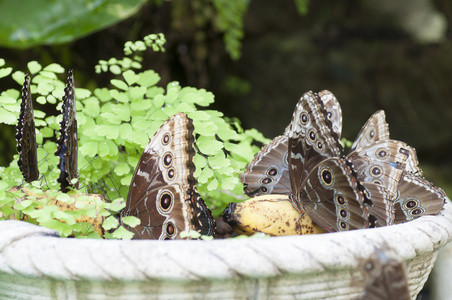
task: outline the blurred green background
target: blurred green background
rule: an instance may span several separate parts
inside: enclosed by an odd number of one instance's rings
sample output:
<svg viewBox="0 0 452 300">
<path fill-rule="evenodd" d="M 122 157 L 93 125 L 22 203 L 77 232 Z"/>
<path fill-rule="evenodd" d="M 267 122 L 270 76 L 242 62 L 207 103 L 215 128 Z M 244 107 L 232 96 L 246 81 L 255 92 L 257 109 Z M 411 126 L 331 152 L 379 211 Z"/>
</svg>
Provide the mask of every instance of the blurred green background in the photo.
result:
<svg viewBox="0 0 452 300">
<path fill-rule="evenodd" d="M 452 98 L 452 43 L 451 38 L 452 2 L 445 0 L 354 1 L 258 0 L 251 1 L 239 0 L 111 1 L 101 0 L 24 0 L 0 2 L 0 57 L 5 58 L 9 66 L 25 71 L 27 62 L 37 60 L 44 65 L 54 62 L 75 70 L 77 87 L 107 86 L 111 77 L 106 74 L 95 74 L 94 67 L 99 60 L 122 56 L 123 46 L 126 41 L 140 39 L 151 33 L 164 33 L 167 39 L 166 53 L 146 53 L 144 62 L 145 68 L 154 69 L 162 76 L 161 87 L 176 79 L 183 86 L 188 85 L 212 91 L 216 96 L 215 108 L 232 117 L 238 117 L 246 128 L 257 128 L 269 138 L 281 134 L 290 121 L 293 109 L 300 96 L 306 91 L 327 89 L 334 93 L 341 103 L 344 121 L 342 135 L 352 141 L 368 117 L 378 109 L 385 109 L 392 137 L 406 142 L 417 149 L 420 162 L 427 178 L 452 193 Z M 0 126 L 0 166 L 7 165 L 15 153 L 14 129 L 10 126 Z M 19 86 L 10 79 L 0 79 L 0 91 Z M 54 107 L 39 108 L 51 112 Z"/>
</svg>

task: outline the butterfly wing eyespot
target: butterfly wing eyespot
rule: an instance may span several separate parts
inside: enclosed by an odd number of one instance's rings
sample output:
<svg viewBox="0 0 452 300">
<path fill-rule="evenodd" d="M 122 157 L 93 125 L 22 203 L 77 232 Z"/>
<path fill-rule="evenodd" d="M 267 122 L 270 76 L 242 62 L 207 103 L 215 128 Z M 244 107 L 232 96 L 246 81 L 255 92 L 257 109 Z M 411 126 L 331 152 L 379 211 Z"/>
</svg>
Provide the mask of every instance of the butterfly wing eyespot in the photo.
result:
<svg viewBox="0 0 452 300">
<path fill-rule="evenodd" d="M 167 179 L 171 181 L 175 178 L 175 176 L 176 172 L 174 167 L 172 167 L 168 169 L 167 172 Z"/>
<path fill-rule="evenodd" d="M 388 152 L 387 150 L 383 148 L 380 148 L 376 150 L 376 157 L 382 160 L 386 159 L 387 155 L 388 157 Z"/>
<path fill-rule="evenodd" d="M 165 227 L 165 231 L 168 237 L 172 238 L 175 235 L 176 231 L 174 224 L 172 222 L 168 222 Z"/>
<path fill-rule="evenodd" d="M 338 229 L 342 230 L 340 231 L 345 231 L 349 230 L 349 225 L 347 224 L 348 223 L 342 220 L 338 220 Z"/>
<path fill-rule="evenodd" d="M 331 169 L 327 167 L 324 167 L 319 169 L 319 176 L 321 184 L 325 187 L 328 188 L 334 185 L 334 183 L 335 179 L 334 174 Z"/>
<path fill-rule="evenodd" d="M 423 215 L 425 212 L 426 211 L 422 208 L 418 208 L 410 210 L 410 215 L 417 217 Z"/>
<path fill-rule="evenodd" d="M 382 167 L 378 165 L 373 165 L 375 166 L 371 166 L 370 171 L 370 175 L 375 178 L 378 178 L 382 176 L 383 175 L 383 171 Z"/>
<path fill-rule="evenodd" d="M 336 203 L 341 206 L 343 206 L 347 204 L 346 199 L 341 195 L 336 195 L 335 198 Z"/>
<path fill-rule="evenodd" d="M 419 204 L 418 200 L 413 198 L 409 198 L 404 201 L 404 207 L 407 209 L 411 209 L 417 207 Z"/>
<path fill-rule="evenodd" d="M 348 214 L 346 210 L 344 209 L 340 209 L 339 211 L 339 215 L 340 213 L 341 218 L 346 219 L 348 218 Z"/>
<path fill-rule="evenodd" d="M 261 183 L 266 185 L 271 183 L 273 182 L 272 178 L 266 177 L 262 179 L 261 182 Z"/>
<path fill-rule="evenodd" d="M 268 192 L 268 188 L 264 186 L 262 187 L 260 187 L 260 191 L 264 194 L 267 194 Z"/>
<path fill-rule="evenodd" d="M 310 131 L 309 129 L 308 136 L 309 140 L 312 142 L 314 142 L 316 139 L 316 134 L 314 130 L 312 128 Z"/>
<path fill-rule="evenodd" d="M 322 151 L 323 149 L 323 143 L 320 141 L 319 140 L 316 144 L 316 146 L 317 150 Z"/>
<path fill-rule="evenodd" d="M 172 165 L 173 161 L 173 156 L 171 152 L 166 152 L 163 156 L 163 162 L 164 166 L 168 168 L 169 167 Z"/>
<path fill-rule="evenodd" d="M 273 177 L 278 175 L 279 174 L 278 170 L 274 167 L 272 167 L 268 169 L 266 173 L 268 176 L 272 176 Z"/>
<path fill-rule="evenodd" d="M 306 125 L 309 121 L 309 117 L 307 113 L 303 111 L 303 112 L 300 113 L 300 120 L 301 124 Z"/>
<path fill-rule="evenodd" d="M 164 134 L 162 138 L 162 143 L 164 146 L 168 145 L 171 141 L 171 134 L 168 132 Z"/>
<path fill-rule="evenodd" d="M 161 211 L 166 213 L 167 212 L 171 210 L 174 204 L 174 196 L 171 192 L 167 191 L 163 191 L 158 197 L 159 197 L 158 200 L 159 206 L 158 206 Z"/>
</svg>

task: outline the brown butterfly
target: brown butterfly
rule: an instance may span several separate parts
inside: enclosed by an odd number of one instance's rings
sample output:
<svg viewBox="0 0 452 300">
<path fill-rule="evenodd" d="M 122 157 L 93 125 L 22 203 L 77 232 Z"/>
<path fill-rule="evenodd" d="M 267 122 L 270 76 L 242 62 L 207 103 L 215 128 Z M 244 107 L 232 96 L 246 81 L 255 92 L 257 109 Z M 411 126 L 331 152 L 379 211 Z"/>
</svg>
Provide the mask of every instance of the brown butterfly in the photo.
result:
<svg viewBox="0 0 452 300">
<path fill-rule="evenodd" d="M 403 263 L 397 255 L 394 250 L 387 245 L 384 245 L 381 249 L 377 249 L 366 259 L 360 259 L 357 270 L 360 276 L 359 278 L 354 278 L 352 285 L 363 287 L 364 291 L 363 294 L 355 299 L 370 300 L 407 300 L 411 299 L 408 287 L 408 284 Z"/>
<path fill-rule="evenodd" d="M 39 173 L 37 159 L 37 149 L 35 127 L 33 110 L 32 99 L 30 91 L 30 78 L 27 73 L 24 81 L 21 98 L 20 112 L 16 128 L 17 132 L 15 136 L 17 141 L 17 149 L 19 153 L 19 157 L 18 164 L 21 171 L 26 182 L 31 182 L 38 179 Z"/>
<path fill-rule="evenodd" d="M 123 224 L 128 229 L 135 234 L 134 239 L 179 239 L 180 231 L 196 231 L 203 235 L 213 235 L 215 228 L 215 221 L 196 188 L 196 180 L 193 175 L 195 170 L 193 159 L 195 152 L 194 148 L 193 125 L 192 120 L 184 113 L 178 113 L 167 120 L 157 131 L 146 146 L 138 163 L 130 185 L 125 209 L 121 213 L 121 218 L 128 216 L 136 216 L 141 220 L 141 224 L 133 228 Z"/>
<path fill-rule="evenodd" d="M 59 157 L 58 169 L 60 170 L 60 175 L 58 179 L 61 191 L 67 191 L 69 186 L 70 187 L 77 189 L 79 185 L 78 164 L 78 144 L 77 129 L 76 106 L 74 86 L 74 80 L 72 70 L 69 70 L 66 85 L 64 92 L 62 108 L 62 120 L 60 124 L 60 135 L 57 141 L 57 148 L 55 155 Z"/>
</svg>

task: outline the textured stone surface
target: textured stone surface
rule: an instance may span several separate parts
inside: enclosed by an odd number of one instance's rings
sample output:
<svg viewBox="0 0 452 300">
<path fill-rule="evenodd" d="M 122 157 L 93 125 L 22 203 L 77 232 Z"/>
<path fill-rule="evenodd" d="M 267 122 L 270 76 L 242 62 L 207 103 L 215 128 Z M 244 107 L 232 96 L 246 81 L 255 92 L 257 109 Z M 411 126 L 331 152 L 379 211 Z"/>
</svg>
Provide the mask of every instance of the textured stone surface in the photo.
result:
<svg viewBox="0 0 452 300">
<path fill-rule="evenodd" d="M 405 224 L 389 227 L 330 234 L 250 239 L 216 240 L 207 242 L 197 241 L 166 241 L 136 240 L 132 241 L 61 239 L 51 230 L 20 221 L 0 221 L 0 299 L 30 299 L 39 294 L 39 299 L 121 299 L 213 299 L 277 298 L 282 299 L 320 299 L 325 297 L 337 299 L 348 299 L 360 292 L 359 288 L 349 285 L 359 258 L 366 257 L 373 252 L 375 247 L 386 243 L 393 247 L 406 264 L 411 293 L 413 297 L 420 291 L 430 272 L 438 251 L 452 238 L 452 206 L 448 203 L 442 213 L 437 216 L 427 216 Z"/>
</svg>

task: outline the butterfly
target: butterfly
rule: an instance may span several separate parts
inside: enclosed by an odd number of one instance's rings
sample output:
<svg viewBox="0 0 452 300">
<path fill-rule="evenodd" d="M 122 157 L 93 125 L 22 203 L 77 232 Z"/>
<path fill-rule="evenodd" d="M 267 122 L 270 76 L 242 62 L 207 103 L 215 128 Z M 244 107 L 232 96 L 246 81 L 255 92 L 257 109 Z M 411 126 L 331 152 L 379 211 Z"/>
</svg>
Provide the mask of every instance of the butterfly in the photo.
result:
<svg viewBox="0 0 452 300">
<path fill-rule="evenodd" d="M 60 170 L 60 175 L 58 179 L 61 191 L 67 191 L 69 186 L 70 187 L 77 189 L 79 185 L 78 164 L 78 147 L 77 130 L 76 107 L 74 84 L 74 79 L 72 70 L 69 70 L 63 97 L 62 110 L 62 120 L 60 124 L 60 135 L 57 141 L 57 148 L 55 155 L 59 157 L 58 169 Z"/>
<path fill-rule="evenodd" d="M 357 270 L 360 276 L 359 278 L 353 278 L 352 285 L 364 287 L 364 292 L 358 299 L 381 300 L 379 299 L 396 300 L 407 300 L 411 299 L 408 287 L 408 284 L 403 263 L 398 257 L 395 251 L 385 244 L 382 248 L 376 249 L 367 259 L 360 259 Z"/>
<path fill-rule="evenodd" d="M 299 188 L 304 186 L 305 190 L 301 195 L 295 195 L 294 207 L 302 212 L 303 206 L 326 226 L 328 231 L 345 230 L 349 229 L 347 225 L 349 220 L 354 221 L 351 228 L 386 226 L 403 219 L 395 202 L 398 196 L 400 203 L 406 203 L 406 196 L 399 187 L 411 173 L 421 174 L 414 149 L 402 142 L 389 139 L 389 130 L 383 111 L 378 111 L 365 123 L 346 158 L 341 157 L 342 148 L 339 141 L 342 124 L 340 106 L 336 98 L 329 91 L 323 91 L 318 94 L 307 92 L 297 104 L 292 121 L 284 135 L 275 139 L 258 153 L 240 177 L 245 184 L 245 192 L 251 196 L 271 193 L 275 190 L 289 195 L 294 192 L 300 193 Z M 322 197 L 329 197 L 327 191 L 339 191 L 330 186 L 321 186 L 326 182 L 318 174 L 317 179 L 311 178 L 305 182 L 315 187 L 311 196 L 304 183 L 309 173 L 315 169 L 317 165 L 323 161 L 330 167 L 323 169 L 323 175 L 342 179 L 342 185 L 348 192 L 349 200 L 354 198 L 358 201 L 332 205 Z M 289 159 L 273 158 L 267 163 L 270 154 L 274 155 L 273 145 L 275 140 L 282 151 L 289 140 L 289 131 L 292 131 L 293 146 L 288 145 L 288 154 L 292 146 L 292 152 L 296 154 L 292 172 L 293 176 L 289 174 Z M 423 211 L 416 206 L 419 202 L 411 201 L 411 212 L 435 214 L 438 210 Z M 444 197 L 439 193 L 430 193 L 431 198 L 436 198 L 435 210 L 444 203 Z M 337 223 L 334 227 L 333 220 L 337 219 Z M 362 210 L 360 217 L 355 216 Z M 349 211 L 352 202 L 353 210 Z M 310 177 L 316 177 L 313 172 Z M 338 173 L 332 172 L 331 167 Z M 290 183 L 289 178 L 295 181 Z M 430 190 L 435 189 L 429 185 Z M 281 171 L 271 173 L 275 170 Z"/>
<path fill-rule="evenodd" d="M 185 113 L 178 113 L 171 117 L 158 129 L 145 148 L 138 163 L 130 185 L 125 208 L 121 213 L 121 218 L 128 216 L 135 216 L 141 220 L 141 224 L 133 228 L 123 224 L 126 228 L 135 234 L 134 239 L 158 239 L 162 240 L 179 239 L 180 232 L 194 230 L 203 235 L 213 235 L 216 226 L 214 218 L 196 189 L 196 180 L 193 175 L 195 170 L 193 159 L 195 152 L 194 148 L 193 123 Z"/>
<path fill-rule="evenodd" d="M 377 184 L 384 186 L 389 189 L 391 201 L 389 205 L 384 198 L 387 207 L 392 207 L 394 214 L 394 220 L 391 222 L 388 221 L 388 225 L 402 223 L 419 217 L 423 215 L 432 215 L 437 213 L 442 209 L 446 199 L 446 195 L 444 191 L 427 180 L 423 176 L 423 172 L 419 167 L 419 163 L 415 149 L 405 144 L 402 149 L 407 157 L 404 163 L 402 172 L 400 172 L 400 167 L 391 168 L 393 176 L 399 178 L 391 184 L 386 181 L 382 182 L 376 181 Z M 383 146 L 390 141 L 389 136 L 389 127 L 385 120 L 385 115 L 383 111 L 378 111 L 366 122 L 351 148 L 350 153 L 347 157 L 353 161 L 355 167 L 359 167 L 359 161 L 355 159 L 356 153 L 362 152 L 365 147 L 366 143 L 373 143 L 380 142 Z M 377 205 L 383 203 L 378 200 Z M 364 178 L 358 176 L 361 181 Z M 393 174 L 397 171 L 397 175 Z"/>
<path fill-rule="evenodd" d="M 38 179 L 39 175 L 37 160 L 37 151 L 36 136 L 34 118 L 32 100 L 30 89 L 30 77 L 26 74 L 23 86 L 21 98 L 20 112 L 16 128 L 17 132 L 15 137 L 17 141 L 17 148 L 19 155 L 18 165 L 23 177 L 26 182 L 31 182 Z"/>
<path fill-rule="evenodd" d="M 241 180 L 245 185 L 244 191 L 248 196 L 253 197 L 268 194 L 291 194 L 292 192 L 290 185 L 288 166 L 288 136 L 291 124 L 286 129 L 284 134 L 275 138 L 261 149 L 255 156 L 253 160 L 247 165 L 246 170 L 240 176 Z M 334 95 L 330 91 L 324 90 L 318 94 L 326 111 L 328 120 L 331 122 L 333 131 L 337 136 L 338 140 L 340 138 L 342 129 L 342 112 L 339 103 Z"/>
</svg>

